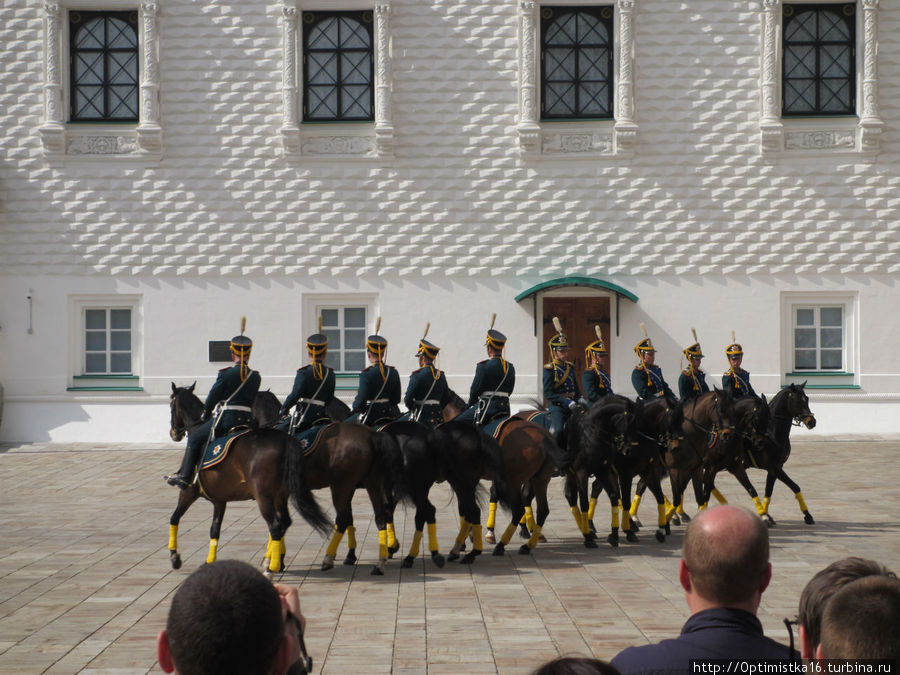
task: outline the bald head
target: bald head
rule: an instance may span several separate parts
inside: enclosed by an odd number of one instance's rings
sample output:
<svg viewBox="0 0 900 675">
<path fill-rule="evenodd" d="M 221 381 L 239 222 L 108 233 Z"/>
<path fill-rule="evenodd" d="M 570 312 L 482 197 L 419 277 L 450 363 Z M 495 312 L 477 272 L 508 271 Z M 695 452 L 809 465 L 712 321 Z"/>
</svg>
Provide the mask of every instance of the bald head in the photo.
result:
<svg viewBox="0 0 900 675">
<path fill-rule="evenodd" d="M 728 505 L 722 505 L 705 510 L 686 527 L 682 557 L 684 566 L 689 574 L 690 590 L 709 605 L 728 606 L 742 606 L 748 603 L 758 604 L 757 593 L 761 594 L 770 579 L 768 531 L 765 525 L 756 515 L 744 509 Z"/>
</svg>

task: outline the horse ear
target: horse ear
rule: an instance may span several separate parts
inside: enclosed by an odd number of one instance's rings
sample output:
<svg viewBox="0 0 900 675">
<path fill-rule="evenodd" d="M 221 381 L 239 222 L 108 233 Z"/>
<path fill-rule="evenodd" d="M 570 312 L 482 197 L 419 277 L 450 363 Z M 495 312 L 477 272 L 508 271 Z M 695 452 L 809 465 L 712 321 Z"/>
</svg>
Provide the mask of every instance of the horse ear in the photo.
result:
<svg viewBox="0 0 900 675">
<path fill-rule="evenodd" d="M 805 389 L 806 383 L 807 385 L 808 380 L 806 380 L 800 385 L 799 385 L 801 389 Z"/>
<path fill-rule="evenodd" d="M 193 392 L 196 385 L 196 380 L 188 389 L 189 392 Z"/>
<path fill-rule="evenodd" d="M 767 405 L 767 398 L 765 394 L 761 394 L 761 396 L 760 397 L 763 404 Z"/>
<path fill-rule="evenodd" d="M 171 385 L 173 394 L 177 393 L 177 388 L 174 382 L 172 382 Z"/>
</svg>

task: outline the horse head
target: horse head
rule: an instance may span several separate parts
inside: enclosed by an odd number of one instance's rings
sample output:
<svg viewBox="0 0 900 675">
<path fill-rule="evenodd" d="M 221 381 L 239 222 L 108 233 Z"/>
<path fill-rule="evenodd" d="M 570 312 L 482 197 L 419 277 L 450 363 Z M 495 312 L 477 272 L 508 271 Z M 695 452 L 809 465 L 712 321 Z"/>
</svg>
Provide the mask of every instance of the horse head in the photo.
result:
<svg viewBox="0 0 900 675">
<path fill-rule="evenodd" d="M 281 403 L 275 394 L 268 390 L 262 391 L 258 391 L 251 406 L 253 418 L 257 420 L 260 427 L 266 427 L 278 420 L 281 409 Z"/>
<path fill-rule="evenodd" d="M 448 422 L 457 416 L 467 408 L 466 402 L 452 390 L 448 390 L 448 402 L 442 410 L 443 421 Z"/>
<path fill-rule="evenodd" d="M 170 397 L 170 438 L 174 441 L 178 442 L 182 440 L 189 429 L 199 421 L 203 411 L 203 405 L 193 393 L 196 385 L 196 381 L 189 387 L 178 387 L 172 382 L 172 393 Z"/>
<path fill-rule="evenodd" d="M 580 422 L 581 442 L 588 454 L 604 463 L 611 463 L 617 453 L 623 453 L 630 440 L 630 424 L 635 419 L 632 408 L 633 404 L 626 399 L 622 400 L 606 397 L 590 408 L 588 412 L 579 416 Z"/>
<path fill-rule="evenodd" d="M 806 380 L 802 384 L 798 385 L 792 383 L 788 388 L 786 396 L 788 403 L 788 411 L 792 419 L 794 419 L 803 424 L 809 429 L 813 429 L 816 425 L 816 420 L 814 414 L 810 411 L 808 403 L 808 397 L 805 392 Z"/>
</svg>

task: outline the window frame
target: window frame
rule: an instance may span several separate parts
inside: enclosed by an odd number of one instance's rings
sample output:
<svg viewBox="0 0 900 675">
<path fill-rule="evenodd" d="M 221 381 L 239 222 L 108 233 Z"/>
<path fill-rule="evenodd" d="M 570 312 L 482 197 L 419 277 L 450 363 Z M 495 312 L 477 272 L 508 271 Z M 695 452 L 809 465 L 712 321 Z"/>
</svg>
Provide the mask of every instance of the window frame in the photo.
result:
<svg viewBox="0 0 900 675">
<path fill-rule="evenodd" d="M 792 307 L 793 328 L 792 372 L 847 372 L 846 363 L 846 324 L 844 318 L 844 305 L 827 303 L 814 305 L 796 304 Z M 830 327 L 823 323 L 822 310 L 840 309 L 841 319 L 839 326 L 841 335 L 839 350 L 840 354 L 840 365 L 835 367 L 827 367 L 822 365 L 824 352 L 836 350 L 823 345 L 823 331 Z M 815 359 L 815 367 L 800 366 L 798 353 L 802 351 L 813 352 Z M 810 331 L 814 337 L 815 345 L 803 347 L 798 344 L 798 335 L 799 331 Z M 813 321 L 809 324 L 800 322 L 800 312 L 811 311 L 813 315 Z"/>
<path fill-rule="evenodd" d="M 143 335 L 143 322 L 142 295 L 112 295 L 72 295 L 68 297 L 69 317 L 69 365 L 70 379 L 67 391 L 142 391 Z M 87 330 L 87 310 L 106 310 L 107 318 L 111 310 L 126 309 L 130 311 L 130 337 L 131 371 L 127 373 L 110 372 L 100 373 L 87 371 L 86 358 L 88 347 L 86 336 Z M 112 344 L 107 341 L 106 352 L 108 357 Z M 107 331 L 111 328 L 107 325 Z"/>
<path fill-rule="evenodd" d="M 363 293 L 355 294 L 315 294 L 304 294 L 302 305 L 302 329 L 301 353 L 306 355 L 306 348 L 305 344 L 306 336 L 318 332 L 318 318 L 321 314 L 321 309 L 332 309 L 363 308 L 365 312 L 365 322 L 364 333 L 366 337 L 374 327 L 374 317 L 378 316 L 378 300 L 377 295 Z M 363 362 L 363 367 L 358 370 L 335 370 L 338 381 L 337 390 L 356 390 L 358 373 L 367 365 L 364 355 Z M 328 326 L 322 325 L 323 333 L 327 330 Z M 329 355 L 334 348 L 329 344 Z M 365 341 L 361 349 L 365 352 Z M 341 350 L 344 351 L 343 340 Z"/>
</svg>

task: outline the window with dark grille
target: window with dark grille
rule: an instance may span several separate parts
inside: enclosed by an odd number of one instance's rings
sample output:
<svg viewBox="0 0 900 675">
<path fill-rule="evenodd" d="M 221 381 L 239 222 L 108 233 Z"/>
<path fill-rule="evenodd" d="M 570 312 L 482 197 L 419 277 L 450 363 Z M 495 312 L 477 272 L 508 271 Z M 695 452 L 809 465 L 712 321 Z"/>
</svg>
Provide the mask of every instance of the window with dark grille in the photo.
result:
<svg viewBox="0 0 900 675">
<path fill-rule="evenodd" d="M 321 330 L 328 340 L 328 349 L 326 364 L 340 373 L 359 372 L 366 366 L 366 340 L 367 310 L 365 306 L 323 306 L 316 309 L 321 321 Z"/>
<path fill-rule="evenodd" d="M 131 308 L 86 308 L 83 315 L 84 335 L 84 351 L 83 374 L 130 374 L 132 370 L 132 331 Z"/>
<path fill-rule="evenodd" d="M 855 113 L 855 3 L 814 5 L 788 4 L 783 6 L 783 116 L 843 115 Z"/>
<path fill-rule="evenodd" d="M 303 94 L 303 113 L 305 121 L 374 121 L 374 86 L 373 19 L 371 11 L 354 12 L 303 12 L 303 71 L 304 75 Z"/>
<path fill-rule="evenodd" d="M 598 7 L 566 7 L 546 6 L 541 8 L 541 114 L 543 119 L 592 119 L 613 117 L 613 8 L 608 6 Z"/>
<path fill-rule="evenodd" d="M 137 12 L 95 12 L 71 11 L 69 15 L 71 71 L 71 121 L 110 121 L 137 122 L 139 118 L 139 60 L 138 53 Z"/>
<path fill-rule="evenodd" d="M 794 362 L 793 366 L 795 371 L 815 370 L 813 371 L 840 370 L 844 369 L 844 308 L 840 306 L 799 306 L 794 308 L 794 337 L 793 344 Z"/>
</svg>

